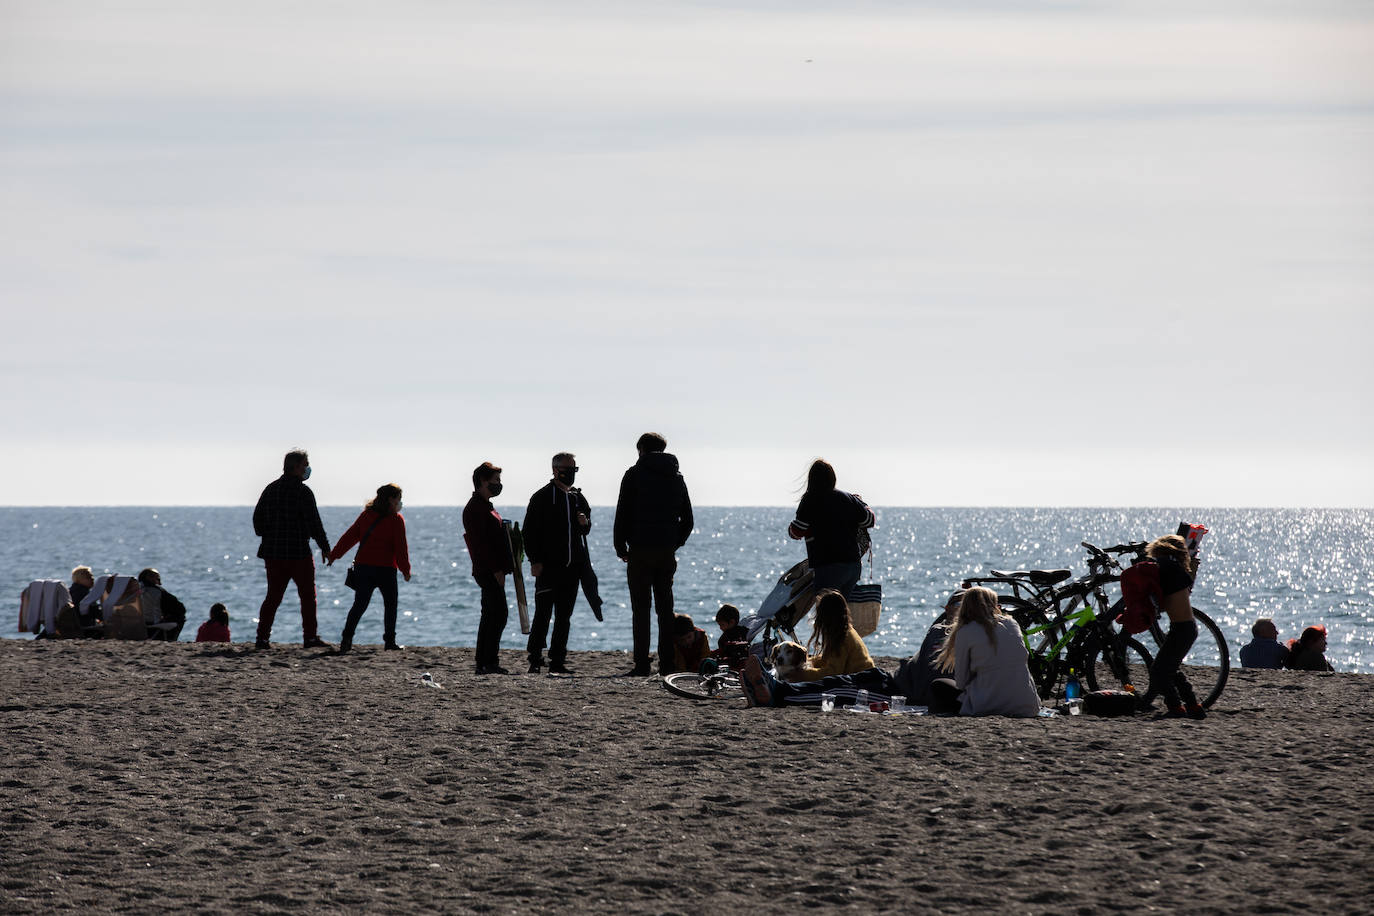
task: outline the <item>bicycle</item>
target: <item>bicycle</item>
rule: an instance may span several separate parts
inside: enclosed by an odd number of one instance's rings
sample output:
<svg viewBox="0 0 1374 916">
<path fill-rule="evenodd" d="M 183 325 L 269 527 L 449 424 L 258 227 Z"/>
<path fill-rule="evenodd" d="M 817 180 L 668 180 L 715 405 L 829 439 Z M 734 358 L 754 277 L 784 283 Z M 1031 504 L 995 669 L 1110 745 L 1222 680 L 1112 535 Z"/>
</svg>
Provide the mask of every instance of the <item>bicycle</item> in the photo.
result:
<svg viewBox="0 0 1374 916">
<path fill-rule="evenodd" d="M 1131 554 L 1138 560 L 1144 557 L 1146 542 L 1134 542 L 1101 549 L 1085 541 L 1080 543 L 1088 552 L 1089 573 L 1061 586 L 1072 574 L 1070 570 L 1021 570 L 1010 572 L 993 570 L 991 576 L 967 578 L 962 586 L 1010 587 L 1012 596 L 999 595 L 999 604 L 1022 628 L 1032 678 L 1042 699 L 1056 695 L 1060 680 L 1071 672 L 1081 673 L 1090 691 L 1111 685 L 1136 691 L 1142 706 L 1148 706 L 1156 692 L 1149 686 L 1142 694 L 1137 688 L 1149 684 L 1150 669 L 1166 634 L 1157 619 L 1148 630 L 1133 637 L 1120 631 L 1115 622 L 1125 605 L 1122 599 L 1110 603 L 1105 588 L 1120 579 L 1120 555 Z M 1229 676 L 1229 650 L 1220 629 L 1205 613 L 1193 608 L 1199 627 L 1199 638 L 1183 661 L 1203 706 L 1212 706 L 1220 696 Z M 947 625 L 947 614 L 942 614 L 932 626 Z"/>
</svg>

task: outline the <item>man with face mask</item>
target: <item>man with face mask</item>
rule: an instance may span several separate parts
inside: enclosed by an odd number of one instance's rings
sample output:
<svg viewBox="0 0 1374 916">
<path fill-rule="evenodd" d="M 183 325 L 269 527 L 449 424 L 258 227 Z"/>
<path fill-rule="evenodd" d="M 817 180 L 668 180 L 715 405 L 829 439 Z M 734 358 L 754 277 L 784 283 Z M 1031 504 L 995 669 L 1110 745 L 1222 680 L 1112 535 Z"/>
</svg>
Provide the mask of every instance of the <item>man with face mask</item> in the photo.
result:
<svg viewBox="0 0 1374 916">
<path fill-rule="evenodd" d="M 472 564 L 472 574 L 481 591 L 481 613 L 475 651 L 476 674 L 505 674 L 510 673 L 499 665 L 500 640 L 508 619 L 509 612 L 505 591 L 506 576 L 514 570 L 508 542 L 502 519 L 491 501 L 502 493 L 501 468 L 485 461 L 473 471 L 474 492 L 463 511 L 464 537 Z"/>
<path fill-rule="evenodd" d="M 530 674 L 538 674 L 544 662 L 542 655 L 551 618 L 553 622 L 552 641 L 549 645 L 548 671 L 552 674 L 571 674 L 565 663 L 570 621 L 586 561 L 585 538 L 590 529 L 590 505 L 574 485 L 577 469 L 573 453 L 560 452 L 552 457 L 553 480 L 532 496 L 527 507 L 523 531 L 525 548 L 535 580 L 535 613 L 527 646 Z"/>
<path fill-rule="evenodd" d="M 282 476 L 265 487 L 254 510 L 253 519 L 255 533 L 263 539 L 257 555 L 265 561 L 268 590 L 260 609 L 256 641 L 257 649 L 270 649 L 270 635 L 275 615 L 289 583 L 294 581 L 300 598 L 304 646 L 308 648 L 330 648 L 318 635 L 314 561 L 309 543 L 313 538 L 327 561 L 330 544 L 322 524 L 313 492 L 304 482 L 310 475 L 309 457 L 304 449 L 294 449 L 284 457 Z"/>
</svg>

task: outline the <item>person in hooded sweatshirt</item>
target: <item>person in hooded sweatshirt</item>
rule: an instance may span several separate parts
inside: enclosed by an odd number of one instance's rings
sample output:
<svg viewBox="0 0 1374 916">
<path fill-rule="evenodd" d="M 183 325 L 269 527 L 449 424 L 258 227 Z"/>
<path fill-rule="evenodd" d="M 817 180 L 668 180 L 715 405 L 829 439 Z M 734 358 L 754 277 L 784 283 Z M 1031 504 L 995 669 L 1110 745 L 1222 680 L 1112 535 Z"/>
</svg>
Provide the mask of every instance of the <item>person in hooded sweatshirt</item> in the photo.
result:
<svg viewBox="0 0 1374 916">
<path fill-rule="evenodd" d="M 690 537 L 694 522 L 689 493 L 675 456 L 666 452 L 666 439 L 658 433 L 644 433 L 637 442 L 638 461 L 625 472 L 621 483 L 613 526 L 613 542 L 618 557 L 626 563 L 632 614 L 634 666 L 625 676 L 648 676 L 650 672 L 650 608 L 658 622 L 657 649 L 660 675 L 674 671 L 674 616 L 672 585 L 677 565 L 676 552 Z"/>
</svg>

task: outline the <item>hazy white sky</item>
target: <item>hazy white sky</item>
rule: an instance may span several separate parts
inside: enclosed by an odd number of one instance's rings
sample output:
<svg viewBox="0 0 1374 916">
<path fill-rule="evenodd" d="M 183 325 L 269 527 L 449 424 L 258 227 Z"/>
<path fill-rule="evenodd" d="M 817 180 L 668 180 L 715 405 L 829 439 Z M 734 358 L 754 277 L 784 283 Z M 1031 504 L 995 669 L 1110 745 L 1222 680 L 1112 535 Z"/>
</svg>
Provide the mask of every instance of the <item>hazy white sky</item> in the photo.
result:
<svg viewBox="0 0 1374 916">
<path fill-rule="evenodd" d="M 789 504 L 812 457 L 831 457 L 844 485 L 880 505 L 1372 505 L 1374 242 L 1374 13 L 1368 4 L 1214 2 L 1021 5 L 991 3 L 457 2 L 0 2 L 0 300 L 8 344 L 0 374 L 1 504 L 250 504 L 294 443 L 310 448 L 321 502 L 352 505 L 394 478 L 411 504 L 462 503 L 479 460 L 501 463 L 513 496 L 542 485 L 553 450 L 577 451 L 590 501 L 607 505 L 644 429 L 664 432 L 700 504 Z"/>
</svg>

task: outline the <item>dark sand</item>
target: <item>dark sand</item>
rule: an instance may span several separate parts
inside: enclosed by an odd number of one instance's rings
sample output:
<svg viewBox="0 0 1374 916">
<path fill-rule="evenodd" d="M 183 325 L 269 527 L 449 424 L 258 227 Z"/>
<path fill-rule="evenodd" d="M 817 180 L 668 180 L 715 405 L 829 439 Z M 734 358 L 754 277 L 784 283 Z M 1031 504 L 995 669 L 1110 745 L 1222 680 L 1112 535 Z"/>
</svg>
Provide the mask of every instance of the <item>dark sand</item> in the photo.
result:
<svg viewBox="0 0 1374 916">
<path fill-rule="evenodd" d="M 6 767 L 0 781 L 0 911 L 203 911 L 793 912 L 809 907 L 860 912 L 1374 912 L 1374 773 L 1370 675 L 1238 671 L 1209 720 L 889 718 L 697 703 L 670 696 L 656 680 L 606 678 L 629 666 L 623 653 L 577 653 L 575 678 L 474 676 L 471 650 L 426 648 L 391 654 L 366 646 L 343 658 L 315 649 L 144 643 L 0 641 L 0 713 Z M 428 670 L 444 689 L 421 685 Z"/>
</svg>

